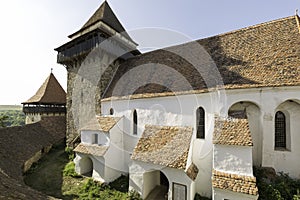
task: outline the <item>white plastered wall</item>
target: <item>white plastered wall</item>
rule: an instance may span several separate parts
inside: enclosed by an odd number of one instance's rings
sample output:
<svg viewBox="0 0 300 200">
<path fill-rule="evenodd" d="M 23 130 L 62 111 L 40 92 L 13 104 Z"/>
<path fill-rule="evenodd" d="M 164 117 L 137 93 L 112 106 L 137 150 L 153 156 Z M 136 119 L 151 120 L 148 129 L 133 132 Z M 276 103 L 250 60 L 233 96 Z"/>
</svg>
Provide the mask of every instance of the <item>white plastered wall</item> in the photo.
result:
<svg viewBox="0 0 300 200">
<path fill-rule="evenodd" d="M 260 114 L 251 116 L 251 112 L 247 113 L 249 118 L 250 130 L 256 132 L 257 141 L 261 141 L 262 145 L 256 150 L 256 154 L 257 162 L 262 164 L 262 166 L 268 166 L 273 167 L 278 171 L 284 171 L 295 177 L 299 177 L 299 172 L 300 158 L 299 160 L 300 145 L 294 145 L 300 142 L 300 134 L 296 134 L 300 127 L 296 122 L 296 118 L 292 119 L 294 125 L 291 125 L 291 138 L 292 143 L 290 152 L 280 152 L 274 151 L 274 117 L 277 107 L 283 102 L 290 99 L 300 101 L 300 87 L 282 87 L 280 88 L 263 88 L 243 89 L 227 90 L 225 96 L 220 95 L 218 91 L 214 91 L 210 93 L 152 98 L 125 100 L 104 101 L 101 108 L 103 114 L 109 114 L 110 107 L 114 109 L 114 116 L 124 117 L 123 133 L 124 143 L 124 149 L 128 151 L 127 158 L 128 159 L 146 124 L 169 126 L 192 126 L 194 130 L 192 146 L 192 157 L 191 161 L 195 163 L 199 169 L 199 172 L 196 181 L 196 186 L 195 191 L 204 196 L 211 196 L 212 190 L 211 186 L 212 154 L 212 138 L 214 119 L 215 115 L 226 115 L 231 106 L 242 101 L 251 102 L 259 108 Z M 196 119 L 195 115 L 196 109 L 200 106 L 204 108 L 206 119 L 205 123 L 206 135 L 206 139 L 196 139 L 195 125 Z M 137 136 L 132 135 L 132 113 L 135 108 L 137 110 L 139 130 Z M 256 124 L 262 125 L 258 131 Z M 254 117 L 257 121 L 253 122 Z M 293 163 L 288 165 L 285 163 Z"/>
</svg>

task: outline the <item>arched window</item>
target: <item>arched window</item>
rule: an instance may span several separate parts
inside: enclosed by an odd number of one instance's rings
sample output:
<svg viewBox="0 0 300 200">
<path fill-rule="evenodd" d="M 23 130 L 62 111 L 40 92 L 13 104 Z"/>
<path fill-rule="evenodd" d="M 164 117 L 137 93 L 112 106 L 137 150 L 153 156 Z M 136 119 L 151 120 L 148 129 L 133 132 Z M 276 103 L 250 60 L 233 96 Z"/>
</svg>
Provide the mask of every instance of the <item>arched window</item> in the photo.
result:
<svg viewBox="0 0 300 200">
<path fill-rule="evenodd" d="M 114 113 L 114 109 L 112 108 L 111 107 L 109 113 L 110 111 L 110 115 L 113 115 Z"/>
<path fill-rule="evenodd" d="M 277 111 L 275 115 L 275 148 L 286 148 L 286 118 L 284 113 L 280 111 Z"/>
<path fill-rule="evenodd" d="M 204 139 L 205 139 L 205 112 L 203 108 L 201 107 L 199 107 L 196 112 L 196 122 L 197 134 L 197 138 Z"/>
<path fill-rule="evenodd" d="M 137 135 L 137 122 L 138 124 L 137 117 L 137 113 L 135 109 L 133 112 L 133 134 L 136 135 Z"/>
</svg>

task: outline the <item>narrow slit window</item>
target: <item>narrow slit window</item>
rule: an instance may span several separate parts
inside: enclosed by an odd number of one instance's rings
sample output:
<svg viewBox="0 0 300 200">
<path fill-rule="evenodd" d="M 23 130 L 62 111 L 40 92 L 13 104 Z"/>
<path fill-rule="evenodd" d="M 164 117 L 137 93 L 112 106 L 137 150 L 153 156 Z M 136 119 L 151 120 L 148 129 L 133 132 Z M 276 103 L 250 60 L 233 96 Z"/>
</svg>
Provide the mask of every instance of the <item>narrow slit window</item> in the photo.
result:
<svg viewBox="0 0 300 200">
<path fill-rule="evenodd" d="M 135 111 L 134 109 L 133 116 L 133 134 L 136 135 L 137 135 L 137 126 L 138 122 L 136 109 Z"/>
<path fill-rule="evenodd" d="M 275 148 L 286 148 L 286 118 L 284 113 L 280 111 L 277 111 L 275 117 Z"/>
<path fill-rule="evenodd" d="M 205 139 L 205 112 L 203 108 L 201 107 L 199 107 L 196 112 L 196 121 L 197 125 L 196 123 L 197 133 L 197 138 L 204 139 Z"/>
</svg>

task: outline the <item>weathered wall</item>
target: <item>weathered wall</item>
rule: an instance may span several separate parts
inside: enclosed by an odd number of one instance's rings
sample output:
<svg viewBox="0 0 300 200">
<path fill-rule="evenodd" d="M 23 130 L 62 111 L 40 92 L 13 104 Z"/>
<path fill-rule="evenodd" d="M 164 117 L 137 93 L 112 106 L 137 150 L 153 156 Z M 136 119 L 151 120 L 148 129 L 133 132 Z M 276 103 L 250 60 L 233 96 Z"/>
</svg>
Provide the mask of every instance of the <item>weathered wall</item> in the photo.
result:
<svg viewBox="0 0 300 200">
<path fill-rule="evenodd" d="M 100 115 L 101 104 L 100 100 L 103 92 L 104 92 L 115 72 L 119 64 L 120 60 L 115 60 L 115 56 L 109 54 L 103 51 L 97 51 L 95 54 L 89 55 L 83 60 L 85 61 L 76 62 L 69 66 L 67 66 L 68 73 L 67 88 L 67 132 L 66 136 L 67 140 L 67 145 L 72 147 L 72 143 L 75 138 L 79 136 L 79 129 L 86 124 L 86 121 L 93 117 L 97 114 Z"/>
<path fill-rule="evenodd" d="M 257 196 L 244 194 L 242 193 L 230 192 L 232 191 L 217 189 L 219 188 L 214 188 L 213 191 L 213 200 L 223 200 L 227 199 L 234 200 L 242 200 L 240 199 L 247 200 L 257 200 L 258 198 L 258 194 Z"/>
<path fill-rule="evenodd" d="M 253 176 L 252 163 L 252 147 L 245 146 L 214 145 L 214 161 L 213 168 L 216 170 L 228 173 L 244 175 L 249 176 Z"/>
</svg>

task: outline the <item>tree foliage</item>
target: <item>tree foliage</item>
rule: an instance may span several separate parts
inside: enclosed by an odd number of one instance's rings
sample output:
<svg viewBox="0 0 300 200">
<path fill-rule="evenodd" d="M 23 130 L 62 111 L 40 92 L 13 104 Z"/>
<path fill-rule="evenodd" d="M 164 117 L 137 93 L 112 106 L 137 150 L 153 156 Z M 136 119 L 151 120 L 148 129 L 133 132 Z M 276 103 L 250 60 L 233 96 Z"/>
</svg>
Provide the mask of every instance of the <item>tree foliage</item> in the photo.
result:
<svg viewBox="0 0 300 200">
<path fill-rule="evenodd" d="M 20 126 L 24 125 L 25 123 L 25 114 L 20 110 L 1 110 L 0 113 L 0 127 Z"/>
</svg>

